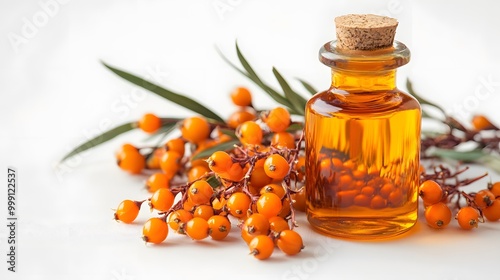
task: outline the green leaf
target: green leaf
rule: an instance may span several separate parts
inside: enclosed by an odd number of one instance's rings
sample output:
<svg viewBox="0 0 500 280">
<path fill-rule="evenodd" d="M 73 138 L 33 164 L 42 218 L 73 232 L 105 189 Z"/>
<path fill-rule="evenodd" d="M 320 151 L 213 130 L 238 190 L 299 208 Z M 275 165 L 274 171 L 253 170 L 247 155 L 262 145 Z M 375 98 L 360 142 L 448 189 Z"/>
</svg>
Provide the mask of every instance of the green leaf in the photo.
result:
<svg viewBox="0 0 500 280">
<path fill-rule="evenodd" d="M 304 126 L 303 123 L 293 123 L 285 130 L 288 132 L 294 132 L 299 130 L 303 130 Z"/>
<path fill-rule="evenodd" d="M 199 114 L 206 117 L 223 123 L 224 121 L 222 118 L 212 111 L 198 102 L 190 98 L 180 94 L 171 91 L 160 86 L 150 82 L 130 73 L 118 69 L 110 66 L 106 63 L 102 62 L 105 67 L 106 67 L 119 76 L 132 83 L 138 86 L 148 90 L 162 97 L 183 107 Z"/>
<path fill-rule="evenodd" d="M 178 123 L 184 119 L 178 118 L 161 118 L 162 122 L 162 126 L 159 130 L 148 136 L 143 140 L 146 141 L 150 141 L 160 136 L 163 138 L 166 136 L 176 128 L 177 123 Z"/>
<path fill-rule="evenodd" d="M 442 114 L 446 116 L 446 114 L 443 108 L 438 105 L 427 100 L 417 94 L 414 90 L 411 82 L 410 79 L 407 79 L 406 85 L 409 93 L 417 99 L 421 105 L 428 105 L 434 107 L 440 111 L 441 111 Z"/>
<path fill-rule="evenodd" d="M 484 157 L 486 155 L 487 155 L 483 150 L 477 149 L 469 151 L 458 151 L 449 149 L 431 148 L 433 149 L 429 149 L 428 154 L 430 156 L 437 156 L 443 158 L 451 159 L 466 162 L 470 162 L 477 161 Z"/>
<path fill-rule="evenodd" d="M 311 85 L 305 81 L 301 79 L 298 79 L 298 80 L 303 86 L 311 95 L 315 95 L 318 91 Z"/>
<path fill-rule="evenodd" d="M 273 99 L 277 102 L 291 109 L 292 109 L 293 113 L 299 113 L 294 111 L 295 110 L 285 97 L 277 92 L 269 86 L 264 83 L 259 77 L 250 65 L 243 55 L 236 42 L 236 49 L 238 58 L 243 67 L 247 71 L 246 76 L 262 89 Z"/>
<path fill-rule="evenodd" d="M 290 86 L 283 77 L 274 66 L 272 70 L 272 71 L 277 80 L 281 87 L 286 97 L 295 110 L 303 115 L 305 110 L 306 100 L 301 96 L 292 90 Z"/>
<path fill-rule="evenodd" d="M 82 152 L 99 145 L 112 139 L 119 135 L 129 131 L 136 128 L 135 122 L 126 123 L 121 125 L 101 134 L 86 142 L 77 147 L 61 159 L 61 163 L 67 159 Z"/>
<path fill-rule="evenodd" d="M 487 154 L 482 158 L 479 161 L 479 162 L 492 169 L 497 173 L 500 173 L 500 157 L 499 155 L 495 153 L 496 154 Z"/>
<path fill-rule="evenodd" d="M 235 133 L 235 130 L 231 129 L 224 128 L 220 128 L 219 131 L 224 134 L 229 136 L 234 139 L 237 139 L 237 137 Z"/>
<path fill-rule="evenodd" d="M 212 176 L 206 179 L 206 180 L 213 189 L 215 189 L 221 185 L 220 181 L 218 180 L 216 176 Z"/>
<path fill-rule="evenodd" d="M 193 156 L 192 160 L 201 159 L 207 158 L 211 156 L 214 152 L 219 151 L 229 151 L 233 149 L 234 149 L 234 145 L 239 144 L 239 140 L 234 139 L 236 140 L 232 140 L 225 142 L 219 144 L 202 151 L 199 153 Z"/>
</svg>

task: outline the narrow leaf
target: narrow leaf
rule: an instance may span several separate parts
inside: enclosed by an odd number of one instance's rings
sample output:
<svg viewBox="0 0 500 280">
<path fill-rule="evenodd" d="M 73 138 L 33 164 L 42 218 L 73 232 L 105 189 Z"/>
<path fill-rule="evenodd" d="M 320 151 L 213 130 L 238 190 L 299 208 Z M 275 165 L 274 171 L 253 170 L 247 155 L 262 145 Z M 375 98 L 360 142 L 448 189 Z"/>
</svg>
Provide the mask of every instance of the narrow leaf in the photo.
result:
<svg viewBox="0 0 500 280">
<path fill-rule="evenodd" d="M 234 139 L 238 139 L 237 138 L 235 131 L 232 129 L 220 128 L 219 131 L 224 134 L 229 136 Z"/>
<path fill-rule="evenodd" d="M 162 126 L 158 131 L 153 134 L 149 135 L 144 141 L 150 141 L 159 137 L 161 138 L 159 139 L 164 139 L 169 134 L 176 129 L 177 122 L 173 122 L 171 123 L 167 123 L 162 125 Z"/>
<path fill-rule="evenodd" d="M 500 174 L 500 159 L 499 155 L 495 153 L 496 154 L 488 154 L 484 157 L 479 160 L 479 162 L 492 169 L 498 174 Z"/>
<path fill-rule="evenodd" d="M 118 69 L 110 66 L 103 62 L 101 63 L 106 67 L 119 76 L 132 83 L 138 86 L 148 90 L 166 99 L 190 110 L 206 117 L 217 121 L 224 122 L 222 118 L 212 111 L 198 102 L 190 98 L 180 94 L 171 91 L 160 86 L 143 79 L 137 76 Z"/>
<path fill-rule="evenodd" d="M 298 79 L 298 80 L 303 86 L 311 95 L 315 95 L 318 91 L 311 85 L 305 81 L 301 79 Z"/>
<path fill-rule="evenodd" d="M 270 97 L 279 103 L 285 106 L 291 108 L 294 112 L 295 110 L 288 100 L 282 95 L 277 92 L 269 86 L 264 83 L 259 77 L 250 65 L 243 55 L 236 42 L 236 49 L 238 58 L 240 62 L 244 68 L 247 72 L 247 77 L 253 81 L 257 85 L 263 89 Z"/>
<path fill-rule="evenodd" d="M 408 92 L 419 101 L 420 104 L 424 105 L 428 105 L 434 107 L 440 111 L 442 112 L 442 114 L 446 116 L 446 114 L 443 108 L 438 105 L 427 100 L 417 94 L 414 90 L 411 82 L 408 78 L 406 84 Z"/>
<path fill-rule="evenodd" d="M 211 156 L 214 152 L 219 151 L 229 151 L 233 149 L 235 144 L 240 144 L 239 140 L 234 139 L 236 140 L 232 140 L 225 142 L 219 144 L 202 151 L 199 153 L 193 156 L 192 160 L 201 159 L 207 158 Z"/>
<path fill-rule="evenodd" d="M 86 142 L 77 147 L 61 159 L 61 163 L 67 159 L 82 152 L 99 145 L 112 139 L 119 135 L 129 131 L 135 128 L 135 122 L 126 123 L 121 125 L 101 134 Z"/>
<path fill-rule="evenodd" d="M 482 150 L 478 149 L 469 151 L 459 151 L 446 149 L 434 148 L 429 150 L 429 155 L 432 156 L 437 156 L 443 158 L 451 159 L 466 162 L 470 162 L 479 160 L 487 154 Z"/>
<path fill-rule="evenodd" d="M 295 110 L 303 115 L 305 110 L 306 100 L 301 96 L 292 90 L 290 86 L 283 77 L 274 66 L 272 70 L 272 71 L 277 80 L 281 87 L 286 97 Z"/>
</svg>

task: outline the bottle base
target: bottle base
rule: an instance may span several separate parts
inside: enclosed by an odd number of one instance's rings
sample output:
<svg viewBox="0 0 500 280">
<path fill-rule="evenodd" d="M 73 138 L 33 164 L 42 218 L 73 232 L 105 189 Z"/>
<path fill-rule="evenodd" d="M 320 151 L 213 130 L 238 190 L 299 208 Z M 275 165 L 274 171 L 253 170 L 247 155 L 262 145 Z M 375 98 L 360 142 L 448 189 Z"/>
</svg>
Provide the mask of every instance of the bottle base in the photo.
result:
<svg viewBox="0 0 500 280">
<path fill-rule="evenodd" d="M 308 214 L 308 220 L 314 230 L 315 230 L 322 234 L 334 237 L 338 237 L 350 239 L 367 240 L 376 240 L 389 239 L 400 235 L 410 230 L 417 223 L 417 211 L 404 216 L 383 218 L 379 217 L 344 217 L 340 216 L 332 217 L 319 217 Z"/>
</svg>

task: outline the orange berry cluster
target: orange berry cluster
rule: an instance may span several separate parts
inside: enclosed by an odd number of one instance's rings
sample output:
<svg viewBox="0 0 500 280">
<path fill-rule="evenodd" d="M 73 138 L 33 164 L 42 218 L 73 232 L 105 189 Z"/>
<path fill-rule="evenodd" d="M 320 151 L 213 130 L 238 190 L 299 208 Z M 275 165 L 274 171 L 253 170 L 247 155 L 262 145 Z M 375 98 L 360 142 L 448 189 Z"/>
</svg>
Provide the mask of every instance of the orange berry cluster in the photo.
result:
<svg viewBox="0 0 500 280">
<path fill-rule="evenodd" d="M 179 122 L 178 127 L 181 133 L 181 137 L 171 139 L 160 147 L 137 148 L 126 143 L 117 154 L 118 165 L 125 171 L 134 174 L 143 173 L 147 170 L 155 170 L 146 181 L 146 188 L 153 194 L 148 199 L 141 201 L 123 200 L 114 213 L 115 220 L 131 224 L 137 217 L 142 204 L 146 202 L 157 215 L 149 219 L 143 226 L 143 240 L 148 243 L 158 244 L 166 239 L 170 230 L 187 236 L 194 240 L 201 240 L 210 236 L 213 240 L 222 240 L 230 233 L 233 223 L 237 223 L 242 239 L 248 244 L 251 255 L 258 259 L 268 259 L 276 246 L 287 255 L 299 254 L 303 247 L 302 237 L 293 229 L 297 226 L 295 219 L 295 210 L 305 210 L 305 192 L 303 187 L 305 158 L 300 148 L 301 138 L 297 131 L 290 130 L 291 118 L 287 110 L 280 107 L 265 111 L 258 116 L 252 104 L 252 96 L 246 88 L 237 88 L 231 94 L 232 102 L 240 108 L 231 115 L 226 123 L 217 123 L 200 116 L 190 117 Z M 156 133 L 162 125 L 161 119 L 151 114 L 146 114 L 137 124 L 146 133 Z M 240 144 L 227 151 L 213 151 L 206 157 L 197 157 L 207 149 L 236 138 Z M 233 135 L 226 133 L 233 130 Z"/>
<path fill-rule="evenodd" d="M 490 221 L 496 221 L 500 220 L 500 182 L 488 184 L 488 189 L 484 189 L 477 192 L 467 193 L 458 189 L 458 187 L 469 184 L 483 177 L 481 176 L 476 178 L 459 181 L 454 185 L 450 184 L 446 184 L 446 179 L 452 178 L 466 170 L 459 171 L 452 175 L 448 169 L 441 167 L 439 171 L 434 176 L 436 180 L 427 179 L 419 186 L 419 195 L 423 202 L 425 207 L 425 219 L 430 227 L 438 229 L 444 228 L 451 222 L 453 214 L 452 210 L 456 210 L 455 218 L 462 229 L 469 230 L 478 227 L 479 223 L 485 222 L 485 218 Z M 436 183 L 441 180 L 442 184 Z M 464 199 L 466 204 L 464 205 Z"/>
</svg>

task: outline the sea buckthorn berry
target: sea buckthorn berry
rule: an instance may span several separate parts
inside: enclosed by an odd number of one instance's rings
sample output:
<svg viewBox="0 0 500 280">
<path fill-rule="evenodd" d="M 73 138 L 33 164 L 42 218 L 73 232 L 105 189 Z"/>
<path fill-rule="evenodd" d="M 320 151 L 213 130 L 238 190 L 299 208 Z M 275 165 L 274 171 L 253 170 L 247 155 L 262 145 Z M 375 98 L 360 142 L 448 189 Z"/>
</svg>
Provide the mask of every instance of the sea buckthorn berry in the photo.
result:
<svg viewBox="0 0 500 280">
<path fill-rule="evenodd" d="M 199 217 L 204 219 L 207 220 L 214 215 L 214 211 L 212 207 L 213 206 L 205 205 L 200 205 L 196 207 L 194 211 L 194 217 Z"/>
<path fill-rule="evenodd" d="M 387 199 L 389 197 L 390 193 L 394 191 L 394 185 L 391 183 L 386 183 L 380 188 L 379 193 L 381 196 Z"/>
<path fill-rule="evenodd" d="M 305 176 L 305 157 L 300 155 L 294 167 L 295 171 L 296 171 L 298 176 L 297 179 L 299 181 L 303 181 Z"/>
<path fill-rule="evenodd" d="M 147 133 L 153 133 L 157 131 L 161 127 L 162 123 L 161 119 L 155 115 L 150 113 L 144 114 L 138 123 L 138 127 L 142 130 Z"/>
<path fill-rule="evenodd" d="M 170 182 L 169 184 L 170 179 L 166 174 L 162 173 L 154 173 L 147 179 L 146 183 L 146 187 L 148 191 L 153 193 L 159 189 L 162 188 L 169 188 Z"/>
<path fill-rule="evenodd" d="M 268 114 L 263 115 L 263 120 L 267 125 L 272 132 L 282 132 L 286 130 L 289 126 L 291 122 L 290 115 L 290 113 L 284 108 L 280 107 L 276 107 L 276 108 L 271 110 Z"/>
<path fill-rule="evenodd" d="M 195 211 L 197 205 L 190 200 L 188 196 L 188 198 L 185 202 L 184 200 L 183 207 L 183 209 L 192 213 Z"/>
<path fill-rule="evenodd" d="M 255 190 L 260 191 L 260 189 L 269 184 L 273 181 L 273 178 L 269 177 L 266 173 L 264 169 L 264 167 L 256 167 L 250 175 L 250 184 Z"/>
<path fill-rule="evenodd" d="M 363 194 L 369 197 L 373 196 L 375 192 L 375 191 L 374 187 L 370 186 L 366 186 L 361 189 L 361 194 Z"/>
<path fill-rule="evenodd" d="M 117 158 L 121 153 L 126 152 L 138 152 L 138 148 L 133 145 L 128 143 L 124 144 L 123 144 L 117 152 L 117 154 L 116 152 Z"/>
<path fill-rule="evenodd" d="M 281 200 L 276 194 L 272 193 L 263 193 L 259 198 L 256 203 L 258 213 L 262 214 L 268 218 L 270 218 L 279 214 L 282 209 L 282 204 Z"/>
<path fill-rule="evenodd" d="M 243 123 L 236 129 L 236 134 L 238 137 L 241 143 L 247 145 L 257 145 L 261 143 L 262 142 L 263 134 L 261 127 L 255 122 L 253 121 L 247 121 Z"/>
<path fill-rule="evenodd" d="M 232 194 L 229 198 L 226 203 L 227 208 L 230 214 L 237 218 L 242 218 L 246 216 L 247 212 L 250 207 L 251 200 L 250 199 L 245 193 L 239 192 L 237 192 Z"/>
<path fill-rule="evenodd" d="M 188 192 L 188 196 L 191 201 L 197 205 L 206 204 L 210 202 L 210 200 L 214 193 L 213 189 L 208 182 L 204 181 L 196 181 L 189 187 Z"/>
<path fill-rule="evenodd" d="M 226 199 L 223 198 L 225 197 L 219 197 L 221 198 L 215 197 L 212 202 L 212 206 L 214 210 L 221 210 L 226 204 Z"/>
<path fill-rule="evenodd" d="M 290 230 L 288 222 L 283 218 L 278 216 L 274 216 L 276 217 L 271 217 L 269 220 L 270 230 L 278 233 L 283 231 L 285 230 Z"/>
<path fill-rule="evenodd" d="M 267 235 L 269 232 L 270 228 L 270 224 L 269 219 L 265 216 L 259 213 L 255 213 L 251 215 L 244 222 L 242 230 L 246 230 L 249 234 L 254 236 L 261 235 Z"/>
<path fill-rule="evenodd" d="M 194 117 L 186 118 L 183 122 L 181 128 L 182 137 L 186 140 L 193 143 L 199 143 L 205 140 L 209 137 L 210 133 L 210 125 L 206 119 L 201 117 L 196 116 Z"/>
<path fill-rule="evenodd" d="M 131 223 L 137 218 L 139 211 L 142 202 L 140 202 L 129 200 L 123 200 L 119 205 L 114 214 L 114 219 L 128 224 Z"/>
<path fill-rule="evenodd" d="M 351 206 L 354 202 L 354 198 L 360 193 L 356 190 L 347 190 L 343 191 L 340 191 L 336 193 L 335 200 L 335 206 L 338 207 L 347 207 Z M 379 209 L 375 207 L 371 208 L 377 209 Z"/>
<path fill-rule="evenodd" d="M 438 202 L 429 206 L 425 209 L 425 217 L 428 224 L 430 226 L 437 229 L 443 228 L 447 226 L 450 222 L 451 220 L 452 213 L 448 206 L 442 202 Z"/>
<path fill-rule="evenodd" d="M 181 138 L 176 138 L 169 140 L 165 145 L 166 152 L 167 151 L 173 151 L 178 153 L 181 157 L 184 156 L 185 152 L 185 143 L 183 139 Z"/>
<path fill-rule="evenodd" d="M 387 205 L 387 200 L 381 196 L 380 195 L 376 195 L 371 199 L 370 206 L 371 208 L 376 209 L 381 209 L 386 207 Z"/>
<path fill-rule="evenodd" d="M 227 153 L 223 151 L 215 151 L 207 160 L 208 165 L 211 170 L 216 173 L 220 173 L 227 172 L 232 165 L 233 164 L 231 156 Z"/>
<path fill-rule="evenodd" d="M 226 217 L 218 215 L 213 215 L 215 216 L 210 217 L 207 221 L 209 228 L 209 234 L 213 240 L 223 240 L 229 233 L 231 229 L 231 225 L 229 220 Z"/>
<path fill-rule="evenodd" d="M 227 121 L 227 123 L 229 127 L 234 129 L 236 128 L 243 123 L 247 121 L 252 121 L 256 119 L 256 114 L 248 110 L 241 110 L 235 112 L 230 115 Z"/>
<path fill-rule="evenodd" d="M 227 179 L 234 181 L 239 181 L 243 179 L 247 171 L 247 169 L 241 167 L 240 163 L 233 163 L 230 167 L 227 172 Z"/>
<path fill-rule="evenodd" d="M 500 197 L 500 182 L 495 182 L 497 183 L 490 183 L 488 187 L 488 189 L 489 189 L 491 193 L 493 193 L 495 197 Z"/>
<path fill-rule="evenodd" d="M 468 206 L 460 209 L 457 214 L 455 218 L 458 220 L 459 226 L 463 229 L 469 230 L 478 227 L 479 217 L 479 212 L 474 208 L 470 206 Z"/>
<path fill-rule="evenodd" d="M 425 180 L 419 187 L 419 195 L 422 199 L 425 204 L 427 205 L 431 205 L 437 203 L 441 201 L 443 197 L 443 190 L 441 186 L 436 182 L 432 180 Z"/>
<path fill-rule="evenodd" d="M 142 172 L 146 165 L 146 161 L 144 156 L 136 149 L 129 149 L 122 151 L 118 156 L 117 164 L 118 164 L 121 169 L 128 172 L 132 174 L 138 174 Z"/>
<path fill-rule="evenodd" d="M 353 201 L 354 205 L 366 207 L 370 206 L 371 200 L 372 199 L 368 196 L 364 194 L 359 194 L 355 196 Z"/>
<path fill-rule="evenodd" d="M 195 181 L 196 180 L 200 178 L 207 173 L 210 172 L 209 168 L 206 167 L 202 165 L 198 165 L 190 168 L 187 175 L 188 175 L 188 178 L 189 182 Z"/>
<path fill-rule="evenodd" d="M 276 240 L 276 243 L 279 249 L 283 252 L 288 255 L 295 255 L 299 253 L 304 247 L 302 238 L 301 237 L 297 232 L 290 230 L 285 230 L 281 232 Z"/>
<path fill-rule="evenodd" d="M 160 164 L 161 158 L 165 152 L 166 151 L 162 148 L 156 148 L 153 152 L 151 156 L 147 159 L 146 164 L 146 168 L 151 169 L 160 169 Z"/>
<path fill-rule="evenodd" d="M 268 156 L 264 164 L 264 168 L 266 175 L 274 179 L 281 180 L 287 175 L 290 169 L 290 166 L 287 161 L 284 157 L 278 154 L 275 154 Z"/>
<path fill-rule="evenodd" d="M 261 194 L 268 193 L 272 193 L 276 194 L 281 200 L 284 196 L 286 191 L 282 185 L 274 184 L 269 184 L 261 188 L 260 193 Z"/>
<path fill-rule="evenodd" d="M 164 241 L 166 238 L 168 234 L 168 227 L 165 221 L 159 218 L 151 218 L 144 224 L 143 229 L 143 240 L 148 243 L 158 244 Z"/>
<path fill-rule="evenodd" d="M 474 115 L 472 119 L 472 124 L 475 130 L 478 131 L 491 129 L 495 129 L 497 127 L 489 121 L 489 119 L 482 115 Z"/>
<path fill-rule="evenodd" d="M 185 223 L 186 223 L 193 218 L 193 216 L 190 212 L 183 209 L 180 209 L 173 212 L 169 215 L 168 224 L 173 230 L 180 233 L 185 233 L 182 231 L 178 231 L 182 228 L 180 226 Z"/>
<path fill-rule="evenodd" d="M 194 218 L 188 221 L 185 225 L 185 231 L 188 236 L 195 240 L 201 240 L 206 238 L 209 234 L 209 226 L 207 220 L 204 219 L 200 217 L 194 217 Z"/>
<path fill-rule="evenodd" d="M 299 211 L 305 212 L 306 206 L 306 198 L 305 187 L 302 187 L 298 192 L 291 194 L 291 198 L 293 202 L 293 208 Z"/>
<path fill-rule="evenodd" d="M 157 210 L 161 212 L 165 212 L 169 210 L 172 206 L 174 201 L 174 196 L 170 190 L 166 188 L 160 188 L 155 192 L 151 198 L 150 203 L 151 208 Z"/>
<path fill-rule="evenodd" d="M 252 104 L 252 96 L 250 92 L 247 88 L 243 87 L 237 87 L 231 92 L 230 96 L 232 101 L 235 105 L 244 107 L 247 106 L 251 106 Z"/>
<path fill-rule="evenodd" d="M 288 198 L 284 198 L 282 204 L 282 208 L 278 215 L 279 217 L 286 218 L 291 214 L 290 201 Z"/>
<path fill-rule="evenodd" d="M 403 194 L 401 190 L 402 189 L 396 189 L 389 194 L 388 200 L 388 204 L 393 207 L 397 207 L 401 205 L 403 201 Z"/>
<path fill-rule="evenodd" d="M 270 237 L 266 235 L 258 235 L 251 240 L 249 244 L 250 254 L 254 256 L 256 258 L 260 260 L 263 260 L 268 258 L 272 255 L 274 248 L 274 243 L 271 237 Z"/>
<path fill-rule="evenodd" d="M 474 201 L 478 207 L 482 209 L 491 205 L 495 199 L 495 196 L 491 191 L 487 190 L 481 190 L 475 195 L 474 200 Z"/>
<path fill-rule="evenodd" d="M 490 221 L 496 221 L 500 220 L 500 199 L 498 198 L 496 199 L 495 199 L 491 205 L 483 209 L 482 210 L 485 217 Z"/>
<path fill-rule="evenodd" d="M 180 165 L 181 157 L 177 152 L 171 151 L 167 151 L 162 157 L 160 162 L 160 166 L 163 172 L 172 178 L 178 171 L 180 169 Z"/>
<path fill-rule="evenodd" d="M 295 148 L 295 140 L 294 135 L 288 132 L 285 131 L 283 132 L 274 133 L 271 139 L 271 145 L 276 147 L 277 148 L 287 148 L 291 149 Z"/>
</svg>

